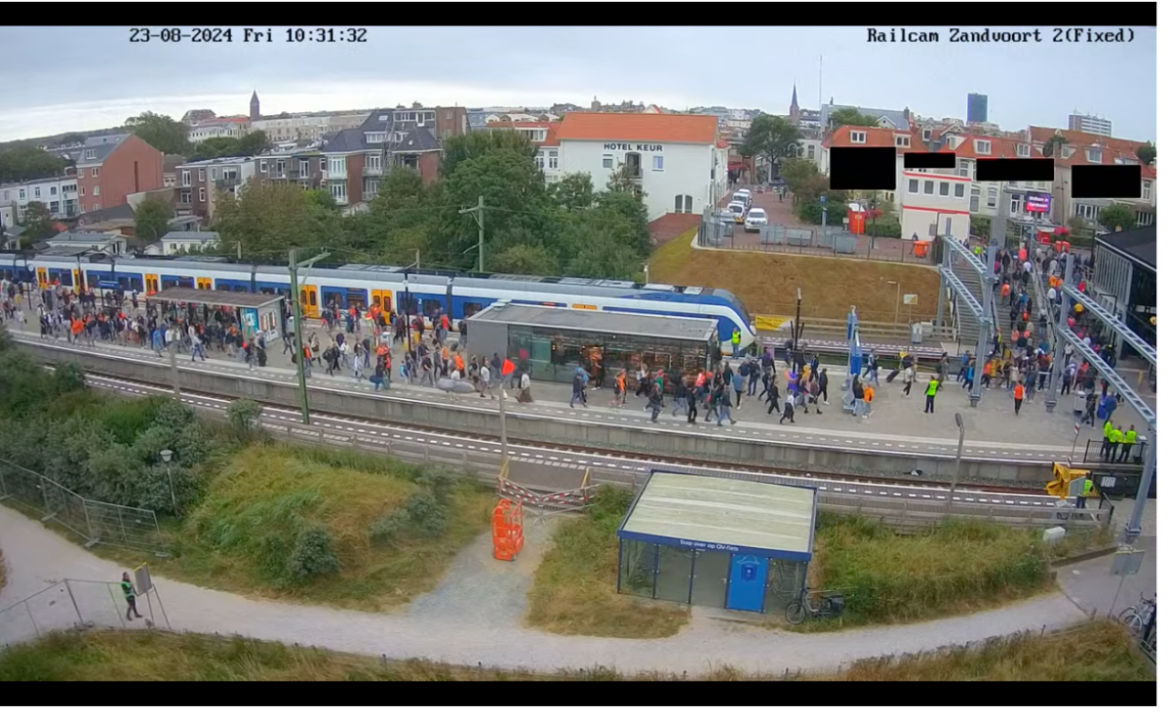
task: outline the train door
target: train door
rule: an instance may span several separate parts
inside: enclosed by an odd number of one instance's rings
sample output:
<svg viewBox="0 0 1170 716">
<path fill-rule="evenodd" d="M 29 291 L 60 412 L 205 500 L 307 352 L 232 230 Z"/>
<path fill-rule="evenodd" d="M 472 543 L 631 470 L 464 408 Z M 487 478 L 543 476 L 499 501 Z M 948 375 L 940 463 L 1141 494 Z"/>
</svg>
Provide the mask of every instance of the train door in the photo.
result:
<svg viewBox="0 0 1170 716">
<path fill-rule="evenodd" d="M 43 267 L 36 267 L 36 278 L 39 288 L 44 289 L 49 286 L 48 273 L 47 268 Z"/>
<path fill-rule="evenodd" d="M 71 269 L 72 281 L 72 285 L 76 291 L 80 285 L 80 278 L 81 274 L 80 270 L 76 269 Z"/>
<path fill-rule="evenodd" d="M 389 314 L 393 309 L 393 292 L 382 290 L 371 290 L 372 302 L 380 308 L 384 313 Z"/>
<path fill-rule="evenodd" d="M 152 296 L 159 292 L 159 285 L 160 287 L 159 276 L 156 274 L 145 274 L 145 287 L 147 296 Z"/>
<path fill-rule="evenodd" d="M 200 277 L 196 279 L 196 288 L 200 290 L 212 290 L 212 279 L 204 277 Z"/>
<path fill-rule="evenodd" d="M 309 318 L 319 318 L 318 299 L 317 287 L 309 285 L 302 285 L 300 291 L 300 300 L 304 317 Z"/>
</svg>

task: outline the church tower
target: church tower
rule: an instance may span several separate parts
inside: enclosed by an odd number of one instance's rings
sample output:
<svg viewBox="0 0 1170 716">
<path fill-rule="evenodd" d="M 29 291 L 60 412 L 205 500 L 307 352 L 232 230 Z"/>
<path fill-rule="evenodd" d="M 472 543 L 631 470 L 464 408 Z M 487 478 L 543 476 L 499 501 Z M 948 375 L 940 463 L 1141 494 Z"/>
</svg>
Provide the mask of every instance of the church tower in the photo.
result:
<svg viewBox="0 0 1170 716">
<path fill-rule="evenodd" d="M 250 108 L 249 117 L 251 121 L 255 121 L 261 119 L 260 106 L 260 101 L 255 90 L 250 101 Z"/>
<path fill-rule="evenodd" d="M 799 120 L 800 110 L 797 97 L 797 90 L 794 82 L 791 102 L 789 110 L 789 118 L 791 122 L 799 126 Z"/>
</svg>

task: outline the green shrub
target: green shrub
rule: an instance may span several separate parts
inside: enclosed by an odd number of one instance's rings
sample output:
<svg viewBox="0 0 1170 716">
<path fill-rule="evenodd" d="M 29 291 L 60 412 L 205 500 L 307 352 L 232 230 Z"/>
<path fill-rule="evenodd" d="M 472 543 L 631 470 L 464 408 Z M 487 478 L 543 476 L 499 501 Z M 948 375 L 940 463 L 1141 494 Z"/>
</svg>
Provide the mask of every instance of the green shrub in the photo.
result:
<svg viewBox="0 0 1170 716">
<path fill-rule="evenodd" d="M 296 583 L 304 583 L 318 577 L 335 574 L 340 570 L 340 562 L 332 550 L 330 537 L 326 527 L 317 525 L 303 528 L 298 535 L 292 551 L 288 558 L 288 575 L 290 580 Z"/>
<path fill-rule="evenodd" d="M 232 402 L 228 407 L 226 412 L 229 423 L 242 439 L 249 437 L 258 429 L 262 412 L 261 406 L 252 400 L 246 399 L 240 399 Z"/>
<path fill-rule="evenodd" d="M 898 217 L 890 214 L 886 214 L 875 220 L 869 222 L 866 233 L 878 237 L 897 238 L 901 238 L 902 234 L 902 228 Z"/>
</svg>

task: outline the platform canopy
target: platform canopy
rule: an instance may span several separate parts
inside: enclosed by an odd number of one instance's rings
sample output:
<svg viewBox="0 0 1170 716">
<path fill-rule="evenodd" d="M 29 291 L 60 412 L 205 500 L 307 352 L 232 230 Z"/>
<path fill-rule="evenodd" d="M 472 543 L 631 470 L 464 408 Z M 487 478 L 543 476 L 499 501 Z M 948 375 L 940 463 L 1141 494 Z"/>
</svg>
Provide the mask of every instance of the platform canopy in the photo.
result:
<svg viewBox="0 0 1170 716">
<path fill-rule="evenodd" d="M 282 300 L 282 296 L 274 294 L 237 292 L 216 290 L 174 287 L 165 289 L 145 298 L 149 302 L 193 303 L 238 308 L 260 308 L 275 304 Z"/>
<path fill-rule="evenodd" d="M 795 562 L 809 562 L 812 556 L 816 514 L 816 489 L 700 475 L 653 472 L 617 531 L 619 538 L 691 549 L 711 550 L 755 555 Z"/>
</svg>

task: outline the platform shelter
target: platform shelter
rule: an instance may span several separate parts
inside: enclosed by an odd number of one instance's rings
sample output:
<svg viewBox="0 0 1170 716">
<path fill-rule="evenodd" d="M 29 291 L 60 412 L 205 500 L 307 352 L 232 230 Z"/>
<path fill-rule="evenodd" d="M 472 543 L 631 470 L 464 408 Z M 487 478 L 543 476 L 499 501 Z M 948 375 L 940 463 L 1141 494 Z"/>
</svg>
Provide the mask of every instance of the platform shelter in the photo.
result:
<svg viewBox="0 0 1170 716">
<path fill-rule="evenodd" d="M 638 494 L 618 529 L 619 545 L 618 592 L 696 605 L 746 611 L 781 613 L 802 590 L 813 551 L 817 506 L 816 489 L 718 477 L 654 471 Z"/>
<path fill-rule="evenodd" d="M 279 295 L 175 287 L 165 289 L 146 298 L 147 304 L 157 306 L 164 317 L 177 318 L 185 313 L 189 320 L 207 319 L 207 314 L 219 310 L 233 317 L 245 336 L 249 339 L 262 332 L 270 346 L 280 339 L 281 335 L 283 297 Z"/>
</svg>

